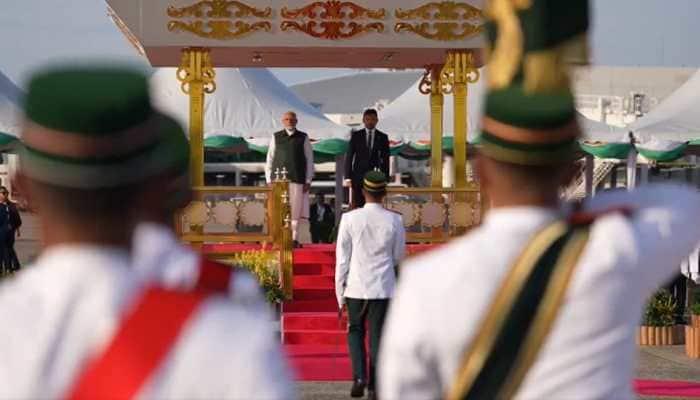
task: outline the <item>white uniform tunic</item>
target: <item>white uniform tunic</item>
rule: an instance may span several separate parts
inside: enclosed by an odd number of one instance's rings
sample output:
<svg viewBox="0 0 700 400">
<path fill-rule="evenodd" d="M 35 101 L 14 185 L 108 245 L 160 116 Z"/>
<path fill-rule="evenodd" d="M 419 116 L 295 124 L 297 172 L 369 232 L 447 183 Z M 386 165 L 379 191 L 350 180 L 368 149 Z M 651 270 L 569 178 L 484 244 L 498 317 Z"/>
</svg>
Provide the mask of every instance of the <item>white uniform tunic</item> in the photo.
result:
<svg viewBox="0 0 700 400">
<path fill-rule="evenodd" d="M 135 229 L 132 240 L 132 262 L 135 272 L 141 275 L 143 279 L 152 282 L 158 282 L 166 288 L 187 290 L 193 288 L 197 281 L 201 256 L 191 249 L 182 245 L 177 239 L 170 228 L 156 223 L 142 223 Z M 262 314 L 267 315 L 269 311 L 258 283 L 254 277 L 245 271 L 238 269 L 231 281 L 230 298 L 234 302 L 258 309 Z"/>
<path fill-rule="evenodd" d="M 135 299 L 144 281 L 130 269 L 127 252 L 101 247 L 75 246 L 52 247 L 44 252 L 34 265 L 0 286 L 0 320 L 5 321 L 0 332 L 0 399 L 60 398 L 66 395 L 79 375 L 88 357 L 99 354 L 112 338 L 126 306 Z M 269 320 L 223 297 L 206 301 L 185 327 L 171 352 L 139 394 L 139 398 L 178 399 L 216 398 L 239 399 L 289 399 L 295 396 L 279 347 L 270 330 Z"/>
<path fill-rule="evenodd" d="M 358 299 L 387 299 L 393 296 L 396 281 L 394 268 L 403 260 L 405 253 L 405 233 L 401 216 L 386 209 L 380 204 L 368 203 L 362 208 L 354 210 L 343 215 L 339 228 L 336 247 L 336 269 L 335 276 L 336 294 L 339 306 L 342 306 L 344 297 Z"/>
<path fill-rule="evenodd" d="M 617 193 L 596 197 L 587 209 L 598 210 L 616 204 L 631 205 L 637 208 L 631 218 L 613 215 L 602 217 L 592 227 L 590 239 L 576 269 L 559 315 L 537 359 L 515 397 L 525 399 L 634 399 L 631 389 L 636 356 L 635 333 L 646 298 L 660 285 L 675 274 L 681 259 L 689 253 L 700 237 L 700 195 L 688 188 L 644 187 L 633 193 Z M 531 237 L 558 216 L 558 211 L 524 207 L 491 210 L 482 225 L 465 237 L 407 263 L 402 270 L 401 280 L 387 319 L 380 359 L 380 399 L 439 399 L 451 388 L 465 349 L 477 332 L 484 313 L 513 263 Z"/>
</svg>

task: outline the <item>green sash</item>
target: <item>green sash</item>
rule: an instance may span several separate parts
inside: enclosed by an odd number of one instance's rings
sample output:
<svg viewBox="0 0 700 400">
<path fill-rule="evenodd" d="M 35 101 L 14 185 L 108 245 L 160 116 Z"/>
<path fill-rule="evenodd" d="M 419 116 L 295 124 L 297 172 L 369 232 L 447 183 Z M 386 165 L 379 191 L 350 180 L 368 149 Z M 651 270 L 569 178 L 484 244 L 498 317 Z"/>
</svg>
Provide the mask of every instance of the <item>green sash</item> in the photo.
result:
<svg viewBox="0 0 700 400">
<path fill-rule="evenodd" d="M 480 330 L 465 352 L 465 356 L 455 381 L 446 398 L 450 400 L 467 399 L 506 399 L 514 396 L 534 361 L 550 330 L 556 317 L 578 260 L 588 240 L 590 224 L 572 225 L 561 220 L 546 227 L 533 238 L 518 259 L 502 284 L 482 322 Z"/>
</svg>

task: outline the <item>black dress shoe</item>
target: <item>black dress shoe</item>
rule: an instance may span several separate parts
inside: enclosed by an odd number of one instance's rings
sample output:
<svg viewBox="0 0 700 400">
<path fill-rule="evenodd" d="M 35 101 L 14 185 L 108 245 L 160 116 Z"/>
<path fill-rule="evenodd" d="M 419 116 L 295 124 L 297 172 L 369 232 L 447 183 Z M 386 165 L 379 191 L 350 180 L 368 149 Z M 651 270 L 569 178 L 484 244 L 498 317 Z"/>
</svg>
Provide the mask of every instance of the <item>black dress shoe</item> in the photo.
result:
<svg viewBox="0 0 700 400">
<path fill-rule="evenodd" d="M 369 391 L 368 389 L 368 400 L 377 400 L 377 398 L 376 391 L 374 389 L 370 389 Z"/>
<path fill-rule="evenodd" d="M 297 240 L 293 241 L 293 248 L 297 249 L 302 247 L 301 242 L 300 244 Z"/>
<path fill-rule="evenodd" d="M 359 398 L 364 396 L 365 389 L 366 385 L 365 385 L 364 381 L 360 380 L 361 379 L 358 379 L 354 380 L 353 385 L 351 391 L 351 397 L 355 398 Z"/>
</svg>

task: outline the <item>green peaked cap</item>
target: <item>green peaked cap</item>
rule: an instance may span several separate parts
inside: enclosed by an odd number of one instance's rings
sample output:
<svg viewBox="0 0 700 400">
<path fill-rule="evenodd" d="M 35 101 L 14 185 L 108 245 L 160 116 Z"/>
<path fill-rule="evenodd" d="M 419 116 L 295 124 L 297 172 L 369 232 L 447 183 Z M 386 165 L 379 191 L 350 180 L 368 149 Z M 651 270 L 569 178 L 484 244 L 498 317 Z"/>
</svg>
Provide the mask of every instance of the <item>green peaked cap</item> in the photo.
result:
<svg viewBox="0 0 700 400">
<path fill-rule="evenodd" d="M 22 133 L 23 146 L 20 152 L 20 163 L 23 173 L 36 180 L 70 188 L 91 189 L 117 187 L 140 182 L 164 172 L 186 168 L 188 160 L 187 140 L 180 125 L 169 117 L 155 112 L 151 106 L 147 78 L 142 74 L 128 69 L 98 66 L 52 68 L 38 73 L 31 80 L 25 102 L 25 126 Z"/>
<path fill-rule="evenodd" d="M 572 159 L 577 149 L 577 138 L 581 135 L 576 118 L 575 102 L 568 76 L 568 62 L 586 58 L 586 33 L 589 23 L 589 11 L 588 0 L 489 0 L 486 9 L 487 22 L 486 29 L 489 46 L 488 75 L 489 81 L 481 133 L 479 140 L 481 153 L 501 161 L 525 165 L 553 165 Z"/>
<path fill-rule="evenodd" d="M 368 171 L 364 176 L 363 187 L 366 191 L 376 193 L 385 192 L 387 185 L 387 176 L 383 172 L 379 171 Z"/>
</svg>

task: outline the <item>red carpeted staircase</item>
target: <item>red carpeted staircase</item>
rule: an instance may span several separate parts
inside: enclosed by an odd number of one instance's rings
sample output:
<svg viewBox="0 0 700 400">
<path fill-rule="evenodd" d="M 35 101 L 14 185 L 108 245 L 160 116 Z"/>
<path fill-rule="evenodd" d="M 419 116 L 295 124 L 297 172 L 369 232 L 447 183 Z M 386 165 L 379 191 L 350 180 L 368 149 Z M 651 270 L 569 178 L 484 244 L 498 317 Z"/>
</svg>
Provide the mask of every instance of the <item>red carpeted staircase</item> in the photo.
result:
<svg viewBox="0 0 700 400">
<path fill-rule="evenodd" d="M 295 250 L 293 255 L 294 263 L 294 300 L 284 303 L 282 317 L 282 332 L 284 345 L 298 380 L 309 381 L 334 381 L 351 380 L 352 376 L 347 346 L 346 329 L 346 320 L 338 321 L 338 308 L 334 288 L 335 250 L 334 245 L 306 245 L 301 249 Z"/>
</svg>

